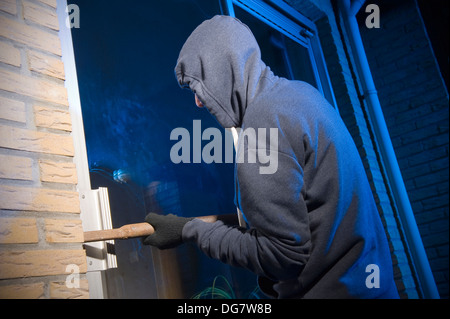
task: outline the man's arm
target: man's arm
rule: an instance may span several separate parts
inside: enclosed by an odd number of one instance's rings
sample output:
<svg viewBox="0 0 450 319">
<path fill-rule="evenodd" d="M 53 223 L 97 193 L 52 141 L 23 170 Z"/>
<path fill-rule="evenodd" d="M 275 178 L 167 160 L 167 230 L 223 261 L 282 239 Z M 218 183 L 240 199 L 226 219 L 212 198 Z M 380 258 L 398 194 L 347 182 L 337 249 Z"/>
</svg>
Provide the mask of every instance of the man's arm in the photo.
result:
<svg viewBox="0 0 450 319">
<path fill-rule="evenodd" d="M 211 224 L 196 219 L 186 223 L 182 233 L 184 241 L 195 241 L 203 252 L 211 257 L 232 265 L 247 268 L 258 275 L 262 275 L 275 280 L 284 280 L 293 278 L 300 273 L 309 256 L 310 244 L 310 237 L 308 215 L 302 192 L 303 186 L 302 169 L 295 159 L 287 155 L 280 153 L 278 157 L 278 170 L 273 174 L 267 175 L 259 174 L 259 165 L 255 163 L 240 163 L 238 167 L 238 179 L 240 191 L 238 196 L 241 207 L 249 223 L 250 229 L 229 226 L 220 221 Z"/>
</svg>

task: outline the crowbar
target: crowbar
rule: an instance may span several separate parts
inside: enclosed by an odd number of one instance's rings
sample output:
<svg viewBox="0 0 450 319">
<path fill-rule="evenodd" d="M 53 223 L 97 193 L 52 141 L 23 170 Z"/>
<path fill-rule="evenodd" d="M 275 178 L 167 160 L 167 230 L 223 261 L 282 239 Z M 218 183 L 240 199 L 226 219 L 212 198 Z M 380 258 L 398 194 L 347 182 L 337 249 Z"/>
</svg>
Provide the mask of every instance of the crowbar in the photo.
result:
<svg viewBox="0 0 450 319">
<path fill-rule="evenodd" d="M 91 242 L 108 240 L 119 239 L 124 239 L 140 237 L 148 236 L 154 233 L 154 229 L 153 226 L 146 222 L 141 222 L 143 223 L 128 224 L 118 228 L 105 230 L 89 231 L 84 232 L 84 243 Z M 228 224 L 236 224 L 238 223 L 236 214 L 231 214 L 227 215 L 213 215 L 198 217 L 197 218 L 210 223 L 220 220 Z"/>
</svg>

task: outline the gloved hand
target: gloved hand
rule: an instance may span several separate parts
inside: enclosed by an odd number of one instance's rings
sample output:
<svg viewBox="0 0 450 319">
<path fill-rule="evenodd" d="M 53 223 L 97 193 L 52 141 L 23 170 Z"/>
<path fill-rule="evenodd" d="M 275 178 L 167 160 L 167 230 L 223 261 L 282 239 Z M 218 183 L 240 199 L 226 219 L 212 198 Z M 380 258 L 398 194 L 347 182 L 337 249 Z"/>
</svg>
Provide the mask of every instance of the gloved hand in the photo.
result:
<svg viewBox="0 0 450 319">
<path fill-rule="evenodd" d="M 176 247 L 182 243 L 182 230 L 185 224 L 195 218 L 180 217 L 172 214 L 165 215 L 161 215 L 153 213 L 149 213 L 145 218 L 146 222 L 152 225 L 155 231 L 152 235 L 147 236 L 144 240 L 144 245 L 150 245 L 155 246 L 160 249 L 166 249 Z"/>
</svg>

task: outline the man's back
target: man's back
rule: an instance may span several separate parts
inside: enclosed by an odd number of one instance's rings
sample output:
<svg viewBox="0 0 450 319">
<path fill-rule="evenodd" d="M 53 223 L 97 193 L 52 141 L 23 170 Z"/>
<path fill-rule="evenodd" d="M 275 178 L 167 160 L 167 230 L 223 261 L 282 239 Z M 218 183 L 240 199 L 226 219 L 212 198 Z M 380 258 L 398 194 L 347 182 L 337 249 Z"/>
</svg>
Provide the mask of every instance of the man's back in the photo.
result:
<svg viewBox="0 0 450 319">
<path fill-rule="evenodd" d="M 393 279 L 391 258 L 386 238 L 363 166 L 353 141 L 339 115 L 323 97 L 319 92 L 306 83 L 281 79 L 273 77 L 271 86 L 248 106 L 243 121 L 243 127 L 277 127 L 280 131 L 277 151 L 292 159 L 280 161 L 278 167 L 279 179 L 288 181 L 290 176 L 298 174 L 302 180 L 301 198 L 291 198 L 292 204 L 285 202 L 283 206 L 290 205 L 300 216 L 303 206 L 298 203 L 303 201 L 306 209 L 311 243 L 308 260 L 298 277 L 275 285 L 281 297 L 292 297 L 293 290 L 297 290 L 298 296 L 308 298 L 336 298 L 341 297 L 384 298 L 394 298 L 398 297 Z M 279 197 L 280 193 L 289 192 L 295 194 L 296 190 L 290 189 L 288 185 L 277 190 L 269 184 L 273 176 L 262 176 L 238 174 L 239 184 L 249 185 L 246 190 L 241 188 L 241 198 L 245 198 L 242 192 L 253 192 L 261 183 L 261 179 L 266 179 L 265 189 L 278 193 L 273 197 Z M 378 286 L 365 283 L 375 266 L 380 275 Z M 246 217 L 251 220 L 259 218 L 255 212 L 255 217 Z M 277 223 L 266 221 L 276 228 Z M 253 181 L 241 181 L 248 177 Z"/>
</svg>

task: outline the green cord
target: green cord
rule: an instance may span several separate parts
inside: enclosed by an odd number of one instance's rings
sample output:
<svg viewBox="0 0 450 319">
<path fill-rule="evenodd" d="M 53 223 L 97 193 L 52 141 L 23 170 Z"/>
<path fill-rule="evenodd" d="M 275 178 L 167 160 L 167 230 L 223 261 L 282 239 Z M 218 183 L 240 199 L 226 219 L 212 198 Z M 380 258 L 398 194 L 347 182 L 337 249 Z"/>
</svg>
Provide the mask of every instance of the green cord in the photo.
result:
<svg viewBox="0 0 450 319">
<path fill-rule="evenodd" d="M 212 286 L 205 289 L 199 293 L 194 295 L 191 299 L 236 299 L 236 296 L 234 292 L 232 287 L 227 279 L 223 275 L 219 275 L 214 278 Z M 260 299 L 258 292 L 260 291 L 257 285 L 254 290 L 249 294 L 249 299 L 255 298 L 256 299 Z M 226 287 L 223 289 L 222 287 L 218 287 L 217 282 L 220 278 L 224 282 Z"/>
</svg>

